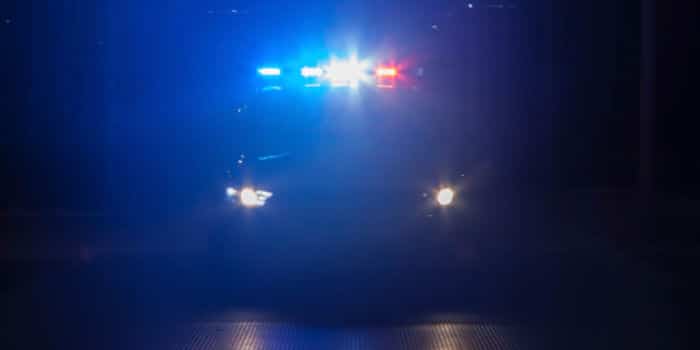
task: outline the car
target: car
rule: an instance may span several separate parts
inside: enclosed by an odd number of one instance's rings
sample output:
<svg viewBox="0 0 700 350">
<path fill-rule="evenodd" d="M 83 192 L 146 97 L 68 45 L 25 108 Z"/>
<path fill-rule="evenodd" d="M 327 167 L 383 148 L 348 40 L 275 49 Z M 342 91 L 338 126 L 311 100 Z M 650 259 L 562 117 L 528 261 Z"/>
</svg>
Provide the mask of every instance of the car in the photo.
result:
<svg viewBox="0 0 700 350">
<path fill-rule="evenodd" d="M 357 64 L 337 62 L 319 69 L 318 86 L 298 81 L 310 67 L 257 68 L 258 83 L 245 101 L 231 113 L 230 134 L 251 136 L 231 139 L 225 148 L 231 149 L 217 197 L 224 205 L 220 218 L 221 224 L 209 234 L 211 255 L 234 264 L 252 266 L 270 265 L 270 270 L 279 271 L 279 265 L 290 266 L 320 265 L 341 262 L 373 261 L 376 265 L 397 264 L 408 254 L 418 254 L 417 264 L 453 258 L 459 248 L 474 250 L 467 242 L 472 238 L 459 227 L 469 218 L 468 195 L 482 181 L 483 162 L 465 162 L 477 149 L 462 153 L 458 145 L 467 142 L 477 145 L 477 139 L 468 140 L 460 129 L 446 130 L 445 126 L 457 122 L 458 112 L 432 102 L 433 95 L 420 88 L 420 76 L 410 73 L 430 71 L 424 67 L 407 67 L 394 73 L 391 89 L 376 72 L 387 68 L 381 65 L 371 69 L 367 64 L 355 83 L 341 83 L 333 77 L 334 65 L 351 66 Z M 444 246 L 438 255 L 427 247 Z"/>
</svg>

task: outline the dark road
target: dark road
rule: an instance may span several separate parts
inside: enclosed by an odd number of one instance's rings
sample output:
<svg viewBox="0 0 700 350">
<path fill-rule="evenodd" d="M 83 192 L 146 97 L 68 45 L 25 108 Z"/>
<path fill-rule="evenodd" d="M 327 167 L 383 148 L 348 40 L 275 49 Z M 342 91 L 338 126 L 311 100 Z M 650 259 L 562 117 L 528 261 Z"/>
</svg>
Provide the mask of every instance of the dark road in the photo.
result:
<svg viewBox="0 0 700 350">
<path fill-rule="evenodd" d="M 3 290 L 3 348 L 144 349 L 463 349 L 621 348 L 654 349 L 681 343 L 685 330 L 670 327 L 682 311 L 675 302 L 691 297 L 664 267 L 639 255 L 600 252 L 586 255 L 578 252 L 571 254 L 558 254 L 485 256 L 457 267 L 435 264 L 431 266 L 363 265 L 359 263 L 311 268 L 292 265 L 274 275 L 226 264 L 209 256 L 169 256 L 135 259 L 100 259 L 74 264 L 47 263 L 22 266 L 28 277 Z"/>
<path fill-rule="evenodd" d="M 490 264 L 489 268 L 470 271 L 350 271 L 345 275 L 310 273 L 275 281 L 259 277 L 242 279 L 227 285 L 200 277 L 213 275 L 202 267 L 141 264 L 125 264 L 57 272 L 22 289 L 21 293 L 4 298 L 7 303 L 5 348 L 42 347 L 63 348 L 267 349 L 316 349 L 345 348 L 370 349 L 466 349 L 555 348 L 626 348 L 632 344 L 639 348 L 658 348 L 667 345 L 679 331 L 663 328 L 671 316 L 667 284 L 660 276 L 636 275 L 619 265 L 597 264 L 593 266 L 563 267 L 561 261 L 542 262 L 528 266 L 507 267 Z M 232 279 L 222 273 L 221 280 Z"/>
</svg>

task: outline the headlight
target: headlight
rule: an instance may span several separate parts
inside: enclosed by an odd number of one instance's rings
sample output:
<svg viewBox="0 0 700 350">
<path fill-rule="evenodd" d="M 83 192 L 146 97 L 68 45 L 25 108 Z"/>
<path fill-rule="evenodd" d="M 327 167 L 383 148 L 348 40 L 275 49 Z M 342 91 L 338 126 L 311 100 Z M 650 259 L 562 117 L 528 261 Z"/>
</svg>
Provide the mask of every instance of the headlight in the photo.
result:
<svg viewBox="0 0 700 350">
<path fill-rule="evenodd" d="M 271 192 L 260 190 L 256 190 L 250 187 L 245 187 L 239 191 L 231 187 L 227 187 L 226 192 L 227 196 L 232 198 L 237 196 L 240 204 L 246 207 L 256 207 L 265 206 L 266 200 L 272 196 Z"/>
<path fill-rule="evenodd" d="M 245 188 L 243 189 L 242 189 L 239 197 L 240 199 L 241 204 L 247 207 L 251 207 L 255 206 L 264 205 L 264 202 L 260 202 L 254 190 L 250 188 Z"/>
<path fill-rule="evenodd" d="M 444 188 L 442 188 L 437 192 L 436 199 L 439 205 L 443 206 L 447 206 L 451 205 L 454 199 L 455 195 L 454 189 L 447 187 Z"/>
</svg>

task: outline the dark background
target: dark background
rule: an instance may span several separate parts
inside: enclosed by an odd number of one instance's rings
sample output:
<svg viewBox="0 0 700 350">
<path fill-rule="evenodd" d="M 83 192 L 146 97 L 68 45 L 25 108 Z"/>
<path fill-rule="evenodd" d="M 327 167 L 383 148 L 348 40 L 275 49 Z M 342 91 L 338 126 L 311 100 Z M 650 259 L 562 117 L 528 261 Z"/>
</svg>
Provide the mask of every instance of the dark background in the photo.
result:
<svg viewBox="0 0 700 350">
<path fill-rule="evenodd" d="M 239 4 L 240 14 L 227 14 L 232 5 L 219 2 L 136 2 L 30 1 L 2 3 L 1 54 L 2 178 L 0 185 L 3 213 L 58 211 L 85 213 L 115 213 L 136 205 L 141 210 L 187 202 L 205 190 L 202 184 L 219 175 L 220 169 L 213 167 L 226 151 L 208 140 L 220 125 L 208 122 L 238 105 L 247 92 L 241 70 L 251 67 L 258 58 L 281 54 L 275 43 L 307 40 L 360 26 L 359 38 L 373 39 L 374 27 L 397 32 L 396 38 L 431 43 L 458 58 L 469 57 L 470 47 L 446 47 L 462 21 L 484 30 L 473 38 L 485 55 L 472 63 L 490 63 L 479 77 L 488 100 L 482 104 L 501 105 L 486 121 L 495 162 L 494 182 L 515 191 L 532 189 L 549 193 L 577 189 L 636 189 L 639 174 L 640 4 L 530 1 L 516 2 L 513 11 L 477 11 L 466 14 L 461 3 L 445 1 L 432 6 L 404 2 L 402 16 L 386 16 L 395 7 L 393 3 L 344 5 L 313 3 L 300 15 L 302 3 Z M 655 191 L 696 198 L 700 173 L 692 127 L 697 110 L 692 85 L 697 78 L 696 5 L 660 3 L 656 12 L 656 109 L 653 124 L 653 187 Z M 430 26 L 434 22 L 443 25 L 445 37 L 431 37 Z M 501 97 L 496 94 L 505 86 L 511 87 Z"/>
<path fill-rule="evenodd" d="M 245 16 L 211 19 L 205 12 L 226 8 L 218 4 L 176 2 L 141 4 L 125 2 L 31 1 L 2 4 L 3 25 L 2 30 L 2 149 L 4 208 L 66 208 L 94 209 L 106 205 L 103 191 L 121 160 L 109 146 L 117 142 L 141 142 L 168 125 L 150 125 L 139 134 L 130 134 L 131 141 L 114 139 L 116 126 L 152 122 L 158 124 L 167 121 L 167 112 L 201 102 L 203 85 L 212 81 L 206 67 L 223 63 L 216 57 L 205 57 L 203 47 L 223 43 L 223 32 L 235 39 L 239 31 L 251 31 Z M 553 81 L 552 100 L 541 118 L 551 119 L 551 128 L 540 130 L 523 129 L 519 132 L 531 135 L 531 142 L 545 142 L 539 149 L 553 151 L 551 182 L 559 188 L 602 187 L 634 187 L 638 164 L 640 16 L 639 4 L 601 4 L 577 2 L 567 5 L 533 1 L 520 3 L 514 26 L 521 25 L 529 33 L 521 35 L 544 55 L 551 54 L 551 65 L 536 72 Z M 696 193 L 698 167 L 692 143 L 693 128 L 688 127 L 697 111 L 690 90 L 698 69 L 692 64 L 697 56 L 693 4 L 683 11 L 678 5 L 660 4 L 657 13 L 658 48 L 657 53 L 657 117 L 655 121 L 655 183 L 660 190 Z M 171 82 L 178 82 L 178 89 L 192 88 L 189 102 L 181 92 L 177 101 L 165 102 L 163 88 L 173 90 Z M 182 71 L 180 76 L 165 76 L 172 65 L 184 64 L 193 71 Z M 527 158 L 512 161 L 539 165 L 541 155 L 527 154 Z M 447 2 L 435 7 L 433 17 L 439 17 L 454 4 Z M 212 106 L 224 109 L 228 101 L 214 95 Z M 222 78 L 230 78 L 232 67 L 218 68 Z M 131 108 L 134 114 L 120 115 L 114 110 Z M 213 83 L 207 89 L 221 93 Z M 521 172 L 532 171 L 525 165 Z"/>
<path fill-rule="evenodd" d="M 473 1 L 477 8 L 469 13 L 462 2 L 356 2 L 349 4 L 271 1 L 259 4 L 218 1 L 34 1 L 3 2 L 0 6 L 0 239 L 3 315 L 0 342 L 26 348 L 27 341 L 38 347 L 130 348 L 123 334 L 139 333 L 157 334 L 157 328 L 171 334 L 169 322 L 205 311 L 224 312 L 232 307 L 265 308 L 319 322 L 376 319 L 416 322 L 417 315 L 448 311 L 504 319 L 527 326 L 544 324 L 542 335 L 559 337 L 568 347 L 629 347 L 631 341 L 657 349 L 693 332 L 689 324 L 696 303 L 697 207 L 699 168 L 694 126 L 698 110 L 693 85 L 698 79 L 697 4 L 657 2 L 652 167 L 653 197 L 639 196 L 641 5 L 622 2 L 518 1 L 514 9 L 487 9 L 488 1 Z M 286 245 L 304 248 L 314 237 L 284 231 L 277 242 L 264 232 L 251 238 L 252 248 L 233 258 L 267 261 L 269 247 L 288 253 L 279 257 L 311 257 L 310 262 L 257 271 L 236 265 L 228 266 L 209 256 L 172 254 L 211 227 L 180 220 L 197 216 L 211 189 L 221 192 L 221 175 L 232 154 L 230 140 L 252 136 L 227 121 L 233 109 L 248 101 L 248 75 L 260 61 L 302 50 L 309 42 L 341 51 L 344 45 L 336 37 L 352 31 L 369 52 L 374 40 L 450 67 L 425 93 L 438 101 L 458 101 L 463 95 L 481 98 L 445 106 L 444 111 L 476 110 L 481 117 L 442 128 L 477 127 L 461 145 L 472 144 L 492 166 L 486 184 L 474 198 L 481 215 L 462 222 L 463 237 L 445 237 L 432 225 L 428 235 L 341 234 L 326 237 L 327 252 L 294 251 Z M 475 242 L 480 242 L 477 258 L 448 255 Z M 407 130 L 397 129 L 396 134 L 373 134 L 394 140 Z M 387 256 L 402 250 L 421 254 Z M 366 207 L 356 207 L 355 217 L 364 215 Z M 653 209 L 644 206 L 644 198 L 651 199 Z"/>
</svg>

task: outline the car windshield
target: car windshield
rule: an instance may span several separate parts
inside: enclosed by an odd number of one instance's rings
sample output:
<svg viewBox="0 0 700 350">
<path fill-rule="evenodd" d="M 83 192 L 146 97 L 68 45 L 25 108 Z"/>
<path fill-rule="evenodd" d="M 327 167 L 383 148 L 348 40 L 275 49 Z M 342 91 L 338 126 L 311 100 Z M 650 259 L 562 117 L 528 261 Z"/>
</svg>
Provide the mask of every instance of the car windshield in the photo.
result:
<svg viewBox="0 0 700 350">
<path fill-rule="evenodd" d="M 627 348 L 682 343 L 683 304 L 698 292 L 688 284 L 698 252 L 697 219 L 700 174 L 694 128 L 687 122 L 699 114 L 693 91 L 698 63 L 696 5 L 666 4 L 656 0 L 593 2 L 541 0 L 334 1 L 110 0 L 81 1 L 27 0 L 0 4 L 0 165 L 0 258 L 2 311 L 0 348 L 329 349 L 465 349 L 540 348 L 601 347 Z"/>
</svg>

